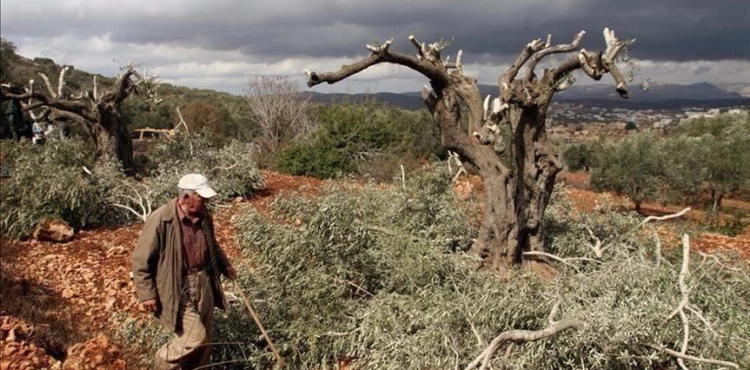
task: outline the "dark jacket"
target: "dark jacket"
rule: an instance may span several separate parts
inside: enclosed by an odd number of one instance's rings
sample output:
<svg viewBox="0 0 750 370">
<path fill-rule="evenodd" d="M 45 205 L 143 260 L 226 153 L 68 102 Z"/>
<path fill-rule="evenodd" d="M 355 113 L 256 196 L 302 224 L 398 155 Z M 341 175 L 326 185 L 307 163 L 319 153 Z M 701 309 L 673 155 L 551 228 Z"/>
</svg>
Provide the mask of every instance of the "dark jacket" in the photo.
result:
<svg viewBox="0 0 750 370">
<path fill-rule="evenodd" d="M 181 293 L 184 279 L 183 252 L 179 219 L 176 208 L 176 198 L 154 211 L 146 220 L 136 247 L 133 253 L 132 266 L 135 286 L 138 297 L 141 302 L 151 299 L 157 299 L 158 307 L 155 316 L 159 318 L 167 328 L 174 330 L 176 325 Z M 224 274 L 228 265 L 226 256 L 216 242 L 215 237 L 212 218 L 208 213 L 202 223 L 208 246 L 210 262 L 207 267 L 207 271 L 211 279 L 214 296 L 214 305 L 222 309 L 226 306 L 225 298 L 220 281 L 220 274 Z"/>
</svg>

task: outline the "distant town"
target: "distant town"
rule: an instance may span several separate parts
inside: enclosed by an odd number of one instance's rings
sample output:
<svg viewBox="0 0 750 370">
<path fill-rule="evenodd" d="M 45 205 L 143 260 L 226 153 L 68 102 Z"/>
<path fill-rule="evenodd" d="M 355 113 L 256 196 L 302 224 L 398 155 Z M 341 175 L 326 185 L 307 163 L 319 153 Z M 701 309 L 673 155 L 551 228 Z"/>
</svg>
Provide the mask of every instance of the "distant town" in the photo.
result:
<svg viewBox="0 0 750 370">
<path fill-rule="evenodd" d="M 690 107 L 678 109 L 640 109 L 618 108 L 606 108 L 566 102 L 553 102 L 548 110 L 547 125 L 550 135 L 568 142 L 596 140 L 603 135 L 610 137 L 618 137 L 625 134 L 629 131 L 644 131 L 667 130 L 685 120 L 702 117 L 711 118 L 724 113 L 729 114 L 735 114 L 750 113 L 750 106 L 740 106 L 720 108 L 706 108 Z"/>
</svg>

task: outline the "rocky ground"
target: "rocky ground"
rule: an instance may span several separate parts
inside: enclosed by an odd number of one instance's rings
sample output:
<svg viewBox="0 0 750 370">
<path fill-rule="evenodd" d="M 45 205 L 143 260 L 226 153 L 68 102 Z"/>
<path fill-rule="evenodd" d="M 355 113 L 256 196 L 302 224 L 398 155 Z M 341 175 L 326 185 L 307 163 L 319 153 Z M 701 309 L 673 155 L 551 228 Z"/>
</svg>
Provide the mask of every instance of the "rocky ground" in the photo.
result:
<svg viewBox="0 0 750 370">
<path fill-rule="evenodd" d="M 129 274 L 131 252 L 139 235 L 140 223 L 125 227 L 81 231 L 70 241 L 62 244 L 35 240 L 3 242 L 0 252 L 1 293 L 0 312 L 0 370 L 35 369 L 126 369 L 128 361 L 144 354 L 128 353 L 114 338 L 113 334 L 125 318 L 132 317 L 149 321 L 148 315 L 139 310 Z M 295 189 L 314 196 L 325 182 L 310 178 L 286 176 L 264 171 L 268 189 L 248 199 L 239 199 L 232 203 L 220 205 L 216 213 L 217 238 L 230 257 L 238 257 L 239 251 L 234 239 L 231 218 L 238 210 L 238 203 L 248 203 L 263 213 L 278 194 Z M 702 251 L 726 250 L 735 251 L 750 261 L 750 227 L 746 227 L 743 233 L 737 237 L 701 232 L 694 239 L 694 244 Z M 570 194 L 575 206 L 582 210 L 592 210 L 600 196 L 586 189 L 584 177 L 574 174 L 561 177 L 571 186 Z M 464 195 L 481 194 L 481 182 L 476 178 L 463 178 L 456 190 Z M 663 207 L 648 204 L 645 208 L 656 215 L 678 212 L 680 207 Z M 705 216 L 698 211 L 691 211 L 686 218 L 699 221 Z M 750 204 L 730 200 L 733 207 L 750 210 Z M 627 202 L 620 200 L 626 208 Z"/>
</svg>

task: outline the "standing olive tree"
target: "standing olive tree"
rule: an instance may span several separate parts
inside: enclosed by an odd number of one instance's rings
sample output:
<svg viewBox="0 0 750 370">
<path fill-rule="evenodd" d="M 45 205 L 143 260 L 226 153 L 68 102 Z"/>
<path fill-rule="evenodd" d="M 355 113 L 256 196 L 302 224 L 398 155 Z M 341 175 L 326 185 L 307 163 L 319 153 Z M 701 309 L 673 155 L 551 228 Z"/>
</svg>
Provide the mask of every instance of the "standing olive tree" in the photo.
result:
<svg viewBox="0 0 750 370">
<path fill-rule="evenodd" d="M 133 171 L 134 165 L 131 138 L 123 121 L 119 104 L 131 94 L 140 90 L 148 95 L 154 103 L 158 103 L 154 90 L 153 77 L 143 77 L 130 63 L 109 89 L 101 92 L 94 76 L 92 90 L 81 92 L 74 96 L 65 96 L 65 74 L 71 66 L 64 66 L 59 75 L 57 90 L 55 89 L 47 76 L 43 73 L 39 73 L 45 84 L 46 91 L 34 91 L 33 79 L 24 93 L 16 93 L 6 84 L 0 90 L 0 101 L 11 100 L 23 101 L 23 109 L 30 112 L 35 120 L 65 121 L 80 125 L 92 138 L 95 148 L 94 156 L 97 158 L 103 155 L 109 155 L 119 160 L 126 172 Z M 34 109 L 41 109 L 40 113 L 32 114 Z"/>
<path fill-rule="evenodd" d="M 485 267 L 499 270 L 509 266 L 523 263 L 525 256 L 544 251 L 543 238 L 543 215 L 549 202 L 556 176 L 564 166 L 559 151 L 547 138 L 545 123 L 548 106 L 554 94 L 567 88 L 575 82 L 573 71 L 581 70 L 597 81 L 607 72 L 614 77 L 617 91 L 622 98 L 628 98 L 625 78 L 616 65 L 617 56 L 624 47 L 633 41 L 619 41 L 612 30 L 604 28 L 606 50 L 597 52 L 588 51 L 578 46 L 586 31 L 579 32 L 569 44 L 551 45 L 551 35 L 545 41 L 538 39 L 525 45 L 515 62 L 500 76 L 498 97 L 482 99 L 476 79 L 463 74 L 460 50 L 454 63 L 443 59 L 441 54 L 446 45 L 442 43 L 424 44 L 411 35 L 409 39 L 418 51 L 416 56 L 389 51 L 392 39 L 381 45 L 367 45 L 370 55 L 352 64 L 342 66 L 338 71 L 325 73 L 306 72 L 309 87 L 325 82 L 333 84 L 377 64 L 389 63 L 402 65 L 422 74 L 430 80 L 430 87 L 423 88 L 422 97 L 440 131 L 443 146 L 477 168 L 486 189 L 484 220 L 471 252 L 483 257 Z M 571 56 L 556 67 L 546 69 L 540 74 L 535 73 L 535 68 L 542 59 L 552 54 L 573 52 Z M 501 125 L 506 125 L 511 133 L 509 146 L 502 140 Z M 502 157 L 505 150 L 510 150 L 511 163 L 504 163 Z M 468 124 L 468 130 L 461 128 L 464 117 Z"/>
</svg>

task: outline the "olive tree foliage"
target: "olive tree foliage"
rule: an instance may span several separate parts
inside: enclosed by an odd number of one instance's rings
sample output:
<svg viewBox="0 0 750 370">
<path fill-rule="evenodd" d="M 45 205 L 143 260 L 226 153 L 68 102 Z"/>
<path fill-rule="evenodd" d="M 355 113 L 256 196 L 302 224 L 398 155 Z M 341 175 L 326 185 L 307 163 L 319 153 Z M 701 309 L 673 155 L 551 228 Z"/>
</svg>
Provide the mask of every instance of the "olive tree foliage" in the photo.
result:
<svg viewBox="0 0 750 370">
<path fill-rule="evenodd" d="M 282 76 L 257 76 L 248 83 L 245 89 L 246 99 L 251 117 L 258 125 L 259 131 L 256 141 L 259 153 L 272 153 L 280 146 L 297 139 L 304 138 L 315 130 L 316 125 L 310 111 L 310 98 L 301 95 L 297 83 L 293 78 Z"/>
<path fill-rule="evenodd" d="M 280 195 L 269 207 L 270 218 L 249 207 L 235 221 L 239 244 L 247 259 L 238 279 L 290 369 L 336 369 L 339 362 L 363 369 L 621 369 L 674 368 L 676 356 L 725 361 L 727 369 L 750 363 L 750 323 L 746 320 L 750 307 L 750 283 L 747 266 L 720 256 L 693 254 L 685 271 L 679 243 L 662 254 L 650 234 L 641 232 L 644 221 L 639 215 L 617 213 L 605 203 L 593 213 L 575 213 L 563 188 L 557 189 L 546 217 L 550 250 L 560 258 L 551 262 L 560 272 L 544 281 L 526 269 L 517 270 L 518 278 L 504 280 L 476 269 L 478 258 L 467 253 L 482 221 L 474 200 L 460 200 L 452 195 L 450 173 L 443 167 L 414 177 L 394 186 L 333 184 L 318 198 L 293 193 Z M 213 361 L 231 369 L 263 369 L 272 367 L 275 361 L 250 317 L 237 305 L 217 319 L 217 335 L 224 343 L 215 345 Z M 543 341 L 533 341 L 564 322 L 576 325 Z M 690 368 L 710 368 L 706 363 L 685 359 Z M 671 313 L 682 306 L 687 325 Z M 690 287 L 685 307 L 681 282 Z M 526 343 L 516 345 L 504 339 Z"/>
<path fill-rule="evenodd" d="M 423 90 L 422 97 L 440 133 L 443 146 L 477 169 L 487 191 L 484 220 L 472 248 L 472 253 L 483 257 L 485 266 L 491 269 L 501 270 L 524 261 L 524 252 L 544 250 L 544 230 L 542 221 L 556 177 L 564 166 L 559 150 L 547 139 L 545 122 L 548 106 L 554 94 L 571 86 L 575 82 L 574 72 L 580 70 L 597 81 L 607 72 L 614 77 L 617 92 L 624 98 L 628 97 L 625 78 L 616 65 L 618 55 L 631 41 L 617 39 L 613 31 L 607 28 L 604 31 L 605 51 L 594 52 L 578 47 L 585 31 L 578 32 L 570 43 L 553 45 L 550 38 L 533 40 L 524 46 L 515 62 L 498 79 L 498 96 L 482 98 L 475 78 L 464 74 L 461 50 L 453 63 L 443 56 L 446 42 L 421 43 L 413 35 L 408 38 L 416 49 L 416 56 L 390 51 L 392 39 L 380 45 L 367 45 L 369 55 L 334 72 L 319 73 L 307 71 L 309 87 L 324 83 L 336 83 L 377 64 L 386 63 L 402 65 L 423 75 L 430 81 Z M 545 57 L 561 53 L 573 53 L 557 66 L 536 71 L 537 66 Z M 502 138 L 502 126 L 508 126 L 510 142 L 506 143 Z M 506 151 L 510 151 L 510 161 L 502 161 Z"/>
<path fill-rule="evenodd" d="M 104 89 L 98 85 L 96 76 L 93 77 L 91 89 L 72 94 L 66 87 L 65 76 L 72 66 L 64 66 L 60 72 L 56 88 L 45 73 L 38 73 L 45 85 L 42 89 L 35 88 L 34 80 L 30 81 L 24 92 L 19 93 L 10 86 L 4 84 L 0 90 L 0 101 L 15 100 L 22 102 L 23 109 L 30 112 L 36 121 L 66 122 L 79 125 L 87 132 L 94 144 L 94 158 L 109 156 L 119 159 L 125 172 L 132 172 L 134 168 L 131 138 L 122 119 L 119 104 L 133 93 L 142 93 L 152 98 L 153 104 L 160 101 L 155 94 L 155 77 L 142 75 L 132 63 L 122 69 L 121 74 L 110 88 Z"/>
<path fill-rule="evenodd" d="M 92 150 L 82 141 L 75 138 L 61 141 L 51 141 L 42 146 L 30 146 L 6 140 L 0 142 L 4 166 L 6 166 L 11 177 L 1 180 L 0 193 L 0 232 L 4 238 L 23 238 L 29 236 L 36 225 L 47 219 L 63 220 L 76 229 L 96 225 L 118 225 L 133 219 L 130 215 L 119 212 L 112 204 L 111 197 L 133 182 L 125 177 L 117 160 L 110 157 L 102 157 L 95 161 L 88 154 Z M 90 172 L 97 173 L 96 177 L 91 177 Z"/>
<path fill-rule="evenodd" d="M 597 151 L 595 164 L 590 181 L 592 188 L 597 191 L 610 191 L 620 195 L 627 196 L 634 204 L 636 212 L 640 212 L 642 203 L 646 201 L 658 199 L 666 182 L 666 157 L 662 149 L 662 141 L 651 133 L 632 135 L 622 142 L 613 142 L 605 145 Z"/>
<path fill-rule="evenodd" d="M 711 207 L 715 211 L 721 207 L 722 200 L 728 193 L 736 191 L 750 183 L 750 137 L 750 114 L 746 113 L 739 114 L 724 114 L 717 117 L 692 119 L 682 123 L 674 130 L 674 134 L 667 140 L 672 143 L 669 152 L 672 160 L 687 172 L 688 179 L 678 176 L 671 183 L 675 186 L 679 186 L 679 181 L 684 181 L 688 184 L 692 184 L 690 189 L 686 189 L 686 194 L 691 195 L 699 184 L 706 184 L 711 194 Z"/>
</svg>

